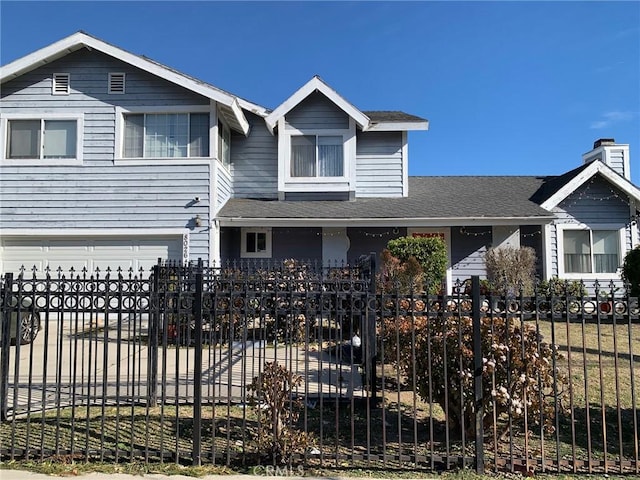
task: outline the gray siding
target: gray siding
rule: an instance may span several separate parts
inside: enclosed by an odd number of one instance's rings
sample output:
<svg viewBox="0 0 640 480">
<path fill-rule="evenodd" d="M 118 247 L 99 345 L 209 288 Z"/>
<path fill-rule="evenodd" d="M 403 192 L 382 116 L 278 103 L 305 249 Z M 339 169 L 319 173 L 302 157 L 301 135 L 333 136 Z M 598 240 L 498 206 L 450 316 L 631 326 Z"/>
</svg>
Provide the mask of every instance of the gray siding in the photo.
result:
<svg viewBox="0 0 640 480">
<path fill-rule="evenodd" d="M 403 193 L 403 169 L 402 146 L 402 134 L 398 132 L 357 132 L 356 161 L 356 196 L 361 197 L 401 197 Z"/>
<path fill-rule="evenodd" d="M 544 262 L 543 253 L 543 237 L 542 233 L 545 227 L 541 225 L 524 225 L 519 227 L 520 231 L 520 243 L 521 247 L 529 247 L 534 249 L 536 256 L 536 274 L 537 278 L 542 279 L 544 278 L 543 262 Z"/>
<path fill-rule="evenodd" d="M 273 259 L 280 260 L 294 258 L 294 259 L 307 260 L 321 264 L 322 260 L 322 228 L 273 228 L 272 231 L 273 248 L 272 253 Z"/>
<path fill-rule="evenodd" d="M 36 117 L 39 112 L 58 113 L 82 113 L 84 118 L 83 166 L 0 166 L 0 228 L 25 229 L 82 228 L 105 229 L 125 228 L 150 229 L 191 228 L 190 257 L 207 259 L 209 239 L 208 219 L 210 165 L 164 165 L 142 166 L 114 165 L 115 125 L 115 106 L 209 105 L 209 100 L 95 51 L 81 50 L 2 85 L 1 104 L 3 113 L 33 113 Z M 107 95 L 108 72 L 126 72 L 126 95 Z M 70 73 L 71 95 L 51 95 L 52 73 Z M 202 219 L 202 227 L 195 228 L 193 220 L 197 213 Z M 203 200 L 194 206 L 189 205 L 195 195 Z"/>
<path fill-rule="evenodd" d="M 454 283 L 458 280 L 464 280 L 474 275 L 478 275 L 486 279 L 486 272 L 484 256 L 488 248 L 492 241 L 491 227 L 485 226 L 483 227 L 466 227 L 463 229 L 456 227 L 451 227 L 451 247 L 452 279 Z"/>
<path fill-rule="evenodd" d="M 584 185 L 562 202 L 553 211 L 558 218 L 554 224 L 584 224 L 595 230 L 601 225 L 621 227 L 627 225 L 625 239 L 627 249 L 632 248 L 630 220 L 629 205 L 625 195 L 621 192 L 615 190 L 612 185 L 597 175 L 593 181 Z M 552 262 L 550 275 L 558 275 L 558 232 L 554 225 L 550 230 L 550 253 Z"/>
<path fill-rule="evenodd" d="M 347 235 L 350 242 L 350 246 L 347 255 L 348 262 L 351 264 L 355 263 L 360 256 L 369 254 L 372 252 L 377 252 L 377 268 L 380 268 L 381 259 L 380 254 L 387 246 L 387 244 L 390 240 L 406 236 L 407 232 L 407 228 L 398 228 L 396 233 L 394 227 L 352 227 L 347 229 Z"/>
<path fill-rule="evenodd" d="M 322 94 L 317 91 L 306 98 L 285 115 L 286 124 L 286 128 L 303 129 L 349 129 L 349 119 L 348 115 Z"/>
<path fill-rule="evenodd" d="M 263 119 L 255 115 L 245 112 L 248 120 L 251 125 L 250 133 L 248 137 L 238 134 L 232 134 L 231 149 L 231 166 L 233 191 L 234 197 L 251 198 L 277 198 L 278 178 L 278 156 L 277 135 L 272 135 L 267 129 Z"/>
<path fill-rule="evenodd" d="M 229 171 L 225 167 L 218 163 L 216 170 L 217 176 L 215 196 L 216 194 L 217 210 L 212 214 L 217 215 L 220 208 L 222 208 L 232 195 L 232 179 Z"/>
</svg>

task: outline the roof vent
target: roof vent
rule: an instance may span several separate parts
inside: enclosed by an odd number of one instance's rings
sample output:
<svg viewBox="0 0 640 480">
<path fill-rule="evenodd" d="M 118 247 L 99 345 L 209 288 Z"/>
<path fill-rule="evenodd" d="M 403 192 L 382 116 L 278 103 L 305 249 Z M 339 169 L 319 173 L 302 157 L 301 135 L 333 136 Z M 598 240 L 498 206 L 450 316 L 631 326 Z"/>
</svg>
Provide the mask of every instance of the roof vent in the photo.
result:
<svg viewBox="0 0 640 480">
<path fill-rule="evenodd" d="M 125 73 L 109 73 L 108 82 L 108 94 L 125 94 Z"/>
<path fill-rule="evenodd" d="M 615 145 L 615 139 L 611 138 L 602 138 L 595 141 L 594 144 L 593 148 L 595 149 L 602 146 L 609 145 Z"/>
<path fill-rule="evenodd" d="M 70 93 L 70 73 L 56 73 L 53 75 L 52 94 L 57 95 L 66 95 Z"/>
</svg>

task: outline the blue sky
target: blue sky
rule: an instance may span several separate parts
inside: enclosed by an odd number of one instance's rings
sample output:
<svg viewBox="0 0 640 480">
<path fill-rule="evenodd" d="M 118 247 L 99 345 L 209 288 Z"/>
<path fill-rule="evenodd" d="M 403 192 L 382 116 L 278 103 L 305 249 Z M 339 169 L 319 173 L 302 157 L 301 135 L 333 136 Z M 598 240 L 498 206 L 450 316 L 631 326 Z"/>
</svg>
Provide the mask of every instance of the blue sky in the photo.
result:
<svg viewBox="0 0 640 480">
<path fill-rule="evenodd" d="M 266 107 L 273 109 L 316 73 L 361 110 L 401 110 L 429 119 L 430 131 L 410 133 L 410 175 L 558 175 L 581 164 L 581 154 L 591 149 L 595 139 L 606 137 L 630 144 L 633 181 L 640 184 L 640 21 L 640 2 L 206 2 L 0 2 L 0 61 L 3 65 L 80 29 L 131 52 L 144 55 Z"/>
</svg>

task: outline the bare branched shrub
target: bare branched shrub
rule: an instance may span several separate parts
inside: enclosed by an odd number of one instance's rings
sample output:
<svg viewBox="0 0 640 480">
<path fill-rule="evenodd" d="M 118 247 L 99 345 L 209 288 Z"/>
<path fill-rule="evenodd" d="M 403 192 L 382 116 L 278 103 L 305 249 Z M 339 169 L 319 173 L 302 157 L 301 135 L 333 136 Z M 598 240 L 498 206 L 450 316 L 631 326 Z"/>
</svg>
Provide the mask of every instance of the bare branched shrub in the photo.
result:
<svg viewBox="0 0 640 480">
<path fill-rule="evenodd" d="M 504 420 L 509 417 L 515 425 L 527 419 L 529 429 L 541 425 L 547 433 L 554 430 L 556 406 L 561 404 L 567 379 L 556 366 L 561 355 L 558 350 L 544 341 L 533 325 L 524 325 L 516 318 L 484 317 L 481 321 L 483 364 L 482 376 L 484 417 L 483 422 L 486 429 L 492 426 L 495 413 L 500 436 L 509 428 Z M 403 316 L 385 320 L 381 332 L 385 352 L 400 352 L 392 362 L 410 379 L 415 371 L 417 392 L 424 401 L 434 400 L 446 412 L 450 431 L 472 435 L 475 429 L 473 333 L 473 322 L 469 316 L 439 315 L 434 317 L 420 316 Z"/>
<path fill-rule="evenodd" d="M 526 296 L 532 295 L 535 277 L 536 257 L 535 250 L 530 247 L 524 247 L 516 248 L 508 246 L 489 249 L 485 255 L 485 260 L 487 272 L 487 276 L 493 292 L 502 295 L 519 295 L 522 288 L 522 293 Z"/>
<path fill-rule="evenodd" d="M 257 431 L 253 433 L 257 449 L 268 461 L 276 463 L 289 463 L 296 454 L 303 454 L 311 446 L 311 437 L 308 433 L 297 428 L 298 419 L 303 407 L 302 401 L 295 397 L 295 390 L 303 383 L 303 377 L 290 371 L 276 362 L 265 362 L 264 371 L 254 378 L 252 384 L 248 387 L 250 394 L 249 400 L 255 409 L 258 421 Z"/>
</svg>

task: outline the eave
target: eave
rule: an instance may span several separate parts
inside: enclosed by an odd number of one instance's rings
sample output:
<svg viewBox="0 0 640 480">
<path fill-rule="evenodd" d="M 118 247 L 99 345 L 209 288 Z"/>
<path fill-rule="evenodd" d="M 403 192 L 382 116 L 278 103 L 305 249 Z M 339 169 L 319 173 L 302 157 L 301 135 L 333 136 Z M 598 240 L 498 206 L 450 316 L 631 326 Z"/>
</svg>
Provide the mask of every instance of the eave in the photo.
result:
<svg viewBox="0 0 640 480">
<path fill-rule="evenodd" d="M 318 76 L 314 76 L 313 78 L 299 89 L 266 117 L 265 122 L 271 133 L 280 119 L 311 94 L 316 91 L 320 92 L 353 119 L 359 127 L 366 131 L 370 124 L 370 119 L 358 109 L 342 97 L 334 90 L 321 80 Z"/>
<path fill-rule="evenodd" d="M 254 227 L 258 225 L 268 227 L 407 227 L 439 227 L 472 226 L 517 225 L 539 225 L 551 223 L 557 218 L 552 215 L 547 216 L 527 217 L 460 217 L 438 218 L 422 218 L 418 217 L 410 218 L 279 218 L 219 217 L 218 220 L 221 227 Z"/>
<path fill-rule="evenodd" d="M 549 211 L 556 207 L 564 200 L 573 193 L 595 175 L 599 174 L 613 185 L 626 194 L 632 199 L 640 203 L 640 190 L 628 180 L 617 173 L 599 160 L 594 160 L 591 164 L 559 189 L 539 206 Z"/>
<path fill-rule="evenodd" d="M 236 97 L 205 83 L 192 78 L 146 58 L 126 51 L 102 41 L 83 32 L 78 32 L 61 40 L 14 61 L 0 68 L 0 84 L 14 79 L 30 71 L 59 59 L 82 48 L 94 49 L 179 86 L 213 100 L 231 109 L 235 120 L 235 127 L 247 136 L 249 129 L 249 123 L 244 115 L 240 103 Z"/>
</svg>

